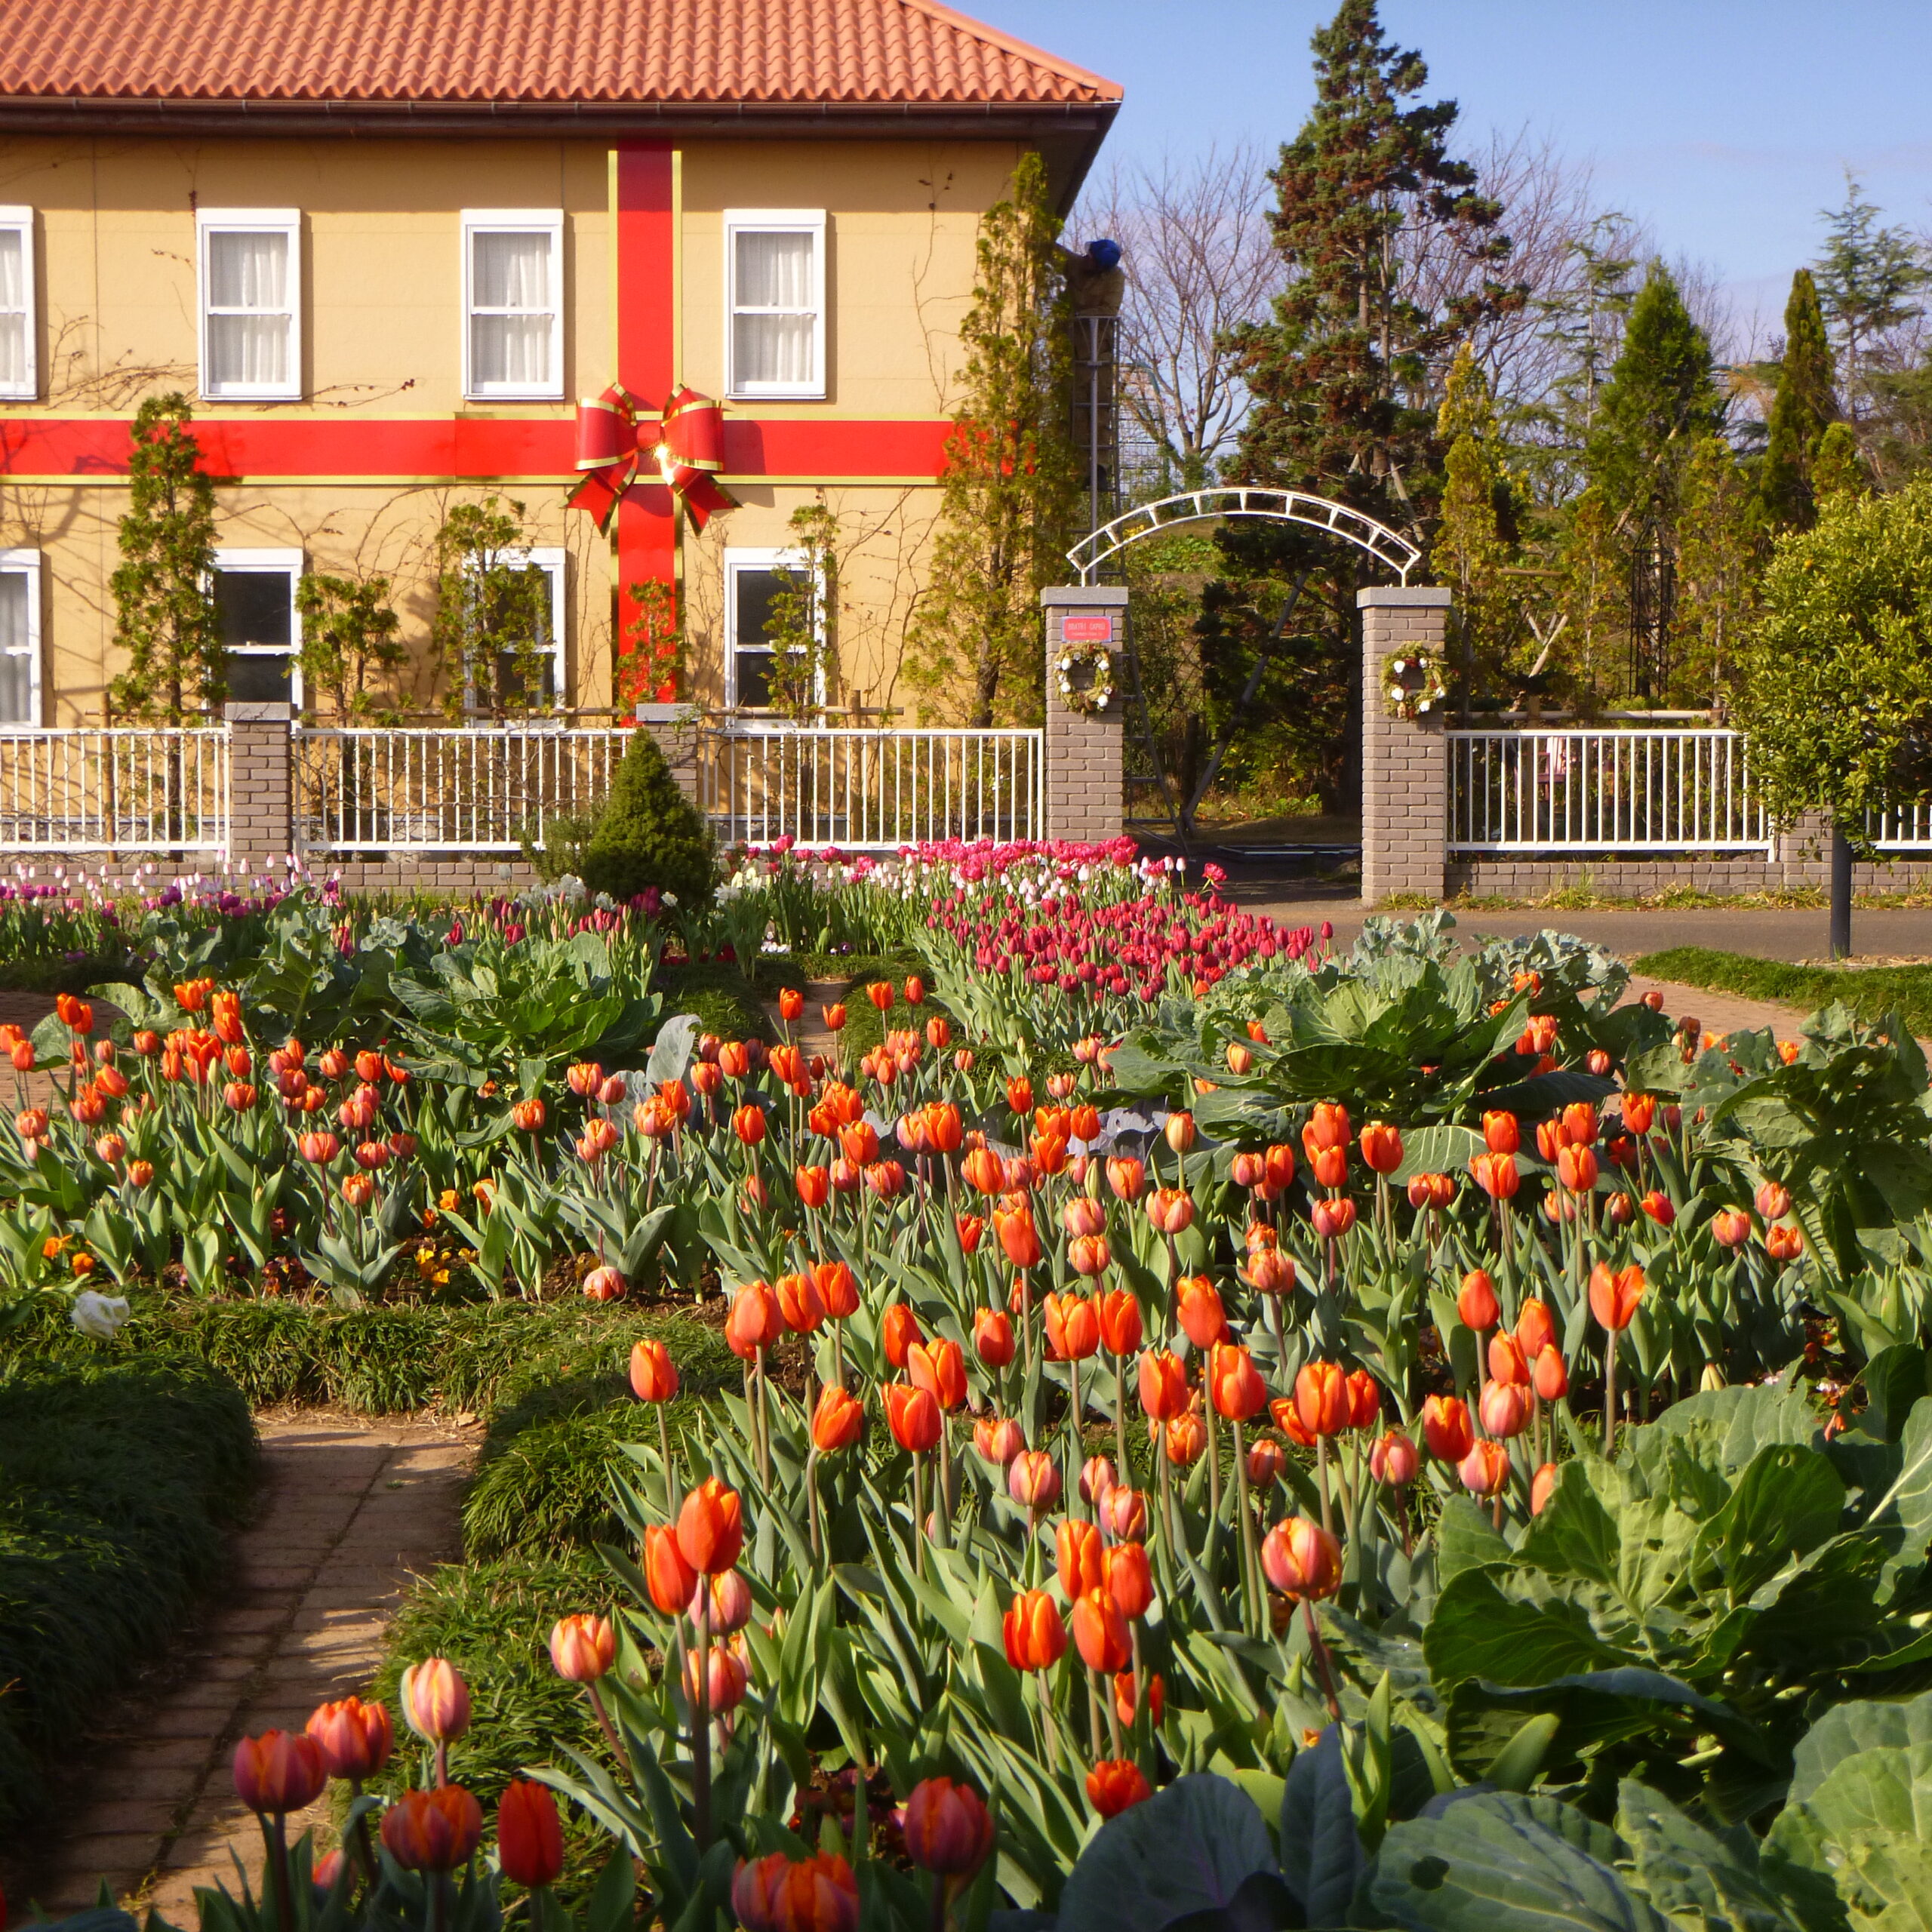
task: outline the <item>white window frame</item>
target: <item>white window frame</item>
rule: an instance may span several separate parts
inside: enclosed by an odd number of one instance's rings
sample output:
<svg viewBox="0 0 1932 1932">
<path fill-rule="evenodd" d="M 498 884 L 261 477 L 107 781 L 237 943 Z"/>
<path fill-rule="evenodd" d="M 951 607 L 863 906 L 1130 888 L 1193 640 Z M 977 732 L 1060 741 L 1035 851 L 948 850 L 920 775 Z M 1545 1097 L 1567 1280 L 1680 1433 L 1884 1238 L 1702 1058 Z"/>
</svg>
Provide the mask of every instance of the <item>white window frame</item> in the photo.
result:
<svg viewBox="0 0 1932 1932">
<path fill-rule="evenodd" d="M 807 553 L 796 548 L 727 547 L 722 560 L 724 575 L 724 620 L 725 703 L 728 709 L 739 708 L 737 654 L 740 648 L 737 638 L 740 575 L 746 571 L 801 570 L 808 564 Z M 821 595 L 819 623 L 815 627 L 820 655 L 816 672 L 814 702 L 821 706 L 826 701 L 826 669 L 823 648 L 826 641 Z M 794 728 L 789 721 L 774 716 L 768 725 L 760 723 L 763 709 L 754 714 L 750 729 L 788 730 Z M 822 574 L 817 580 L 821 594 L 824 587 Z"/>
<path fill-rule="evenodd" d="M 563 345 L 563 215 L 561 209 L 542 210 L 466 210 L 462 211 L 462 360 L 464 396 L 470 400 L 558 400 L 564 397 Z M 475 237 L 487 232 L 545 232 L 549 238 L 550 380 L 545 383 L 487 383 L 475 377 L 473 367 L 473 326 L 476 312 L 474 289 Z"/>
<path fill-rule="evenodd" d="M 300 401 L 303 397 L 303 268 L 300 209 L 198 208 L 197 211 L 197 269 L 199 345 L 199 394 L 207 400 Z M 281 383 L 233 383 L 214 385 L 210 353 L 209 237 L 216 232 L 282 233 L 287 239 L 289 303 L 288 377 Z"/>
<path fill-rule="evenodd" d="M 0 231 L 15 231 L 20 235 L 25 297 L 25 374 L 19 383 L 0 382 L 0 399 L 33 401 L 38 398 L 37 288 L 33 209 L 26 205 L 0 205 Z"/>
<path fill-rule="evenodd" d="M 225 654 L 252 657 L 287 657 L 289 661 L 290 702 L 294 710 L 300 711 L 305 700 L 300 656 L 303 637 L 301 617 L 297 599 L 300 580 L 306 569 L 306 552 L 300 548 L 217 546 L 211 554 L 213 571 L 288 575 L 289 592 L 290 641 L 286 648 L 258 646 L 223 647 Z M 212 595 L 214 586 L 211 580 L 208 592 Z"/>
<path fill-rule="evenodd" d="M 824 210 L 727 210 L 724 213 L 724 349 L 728 397 L 746 399 L 823 399 L 827 392 L 826 350 L 826 216 Z M 796 312 L 792 311 L 742 310 L 736 297 L 737 237 L 742 232 L 804 232 L 814 237 L 812 291 L 814 317 L 813 337 L 814 375 L 804 383 L 741 380 L 736 365 L 736 319 L 740 312 Z"/>
<path fill-rule="evenodd" d="M 0 549 L 0 574 L 18 574 L 26 578 L 29 685 L 27 719 L 14 722 L 0 722 L 0 734 L 45 729 L 42 672 L 42 572 L 45 553 L 35 548 Z"/>
<path fill-rule="evenodd" d="M 547 654 L 552 660 L 553 705 L 556 715 L 555 728 L 564 728 L 563 713 L 567 708 L 565 628 L 568 607 L 568 552 L 564 546 L 537 546 L 509 548 L 498 554 L 500 561 L 507 566 L 541 569 L 549 579 L 552 638 Z M 494 722 L 488 707 L 478 706 L 473 685 L 465 693 L 465 714 L 472 724 L 486 727 Z M 540 729 L 546 722 L 539 713 L 531 721 Z"/>
</svg>

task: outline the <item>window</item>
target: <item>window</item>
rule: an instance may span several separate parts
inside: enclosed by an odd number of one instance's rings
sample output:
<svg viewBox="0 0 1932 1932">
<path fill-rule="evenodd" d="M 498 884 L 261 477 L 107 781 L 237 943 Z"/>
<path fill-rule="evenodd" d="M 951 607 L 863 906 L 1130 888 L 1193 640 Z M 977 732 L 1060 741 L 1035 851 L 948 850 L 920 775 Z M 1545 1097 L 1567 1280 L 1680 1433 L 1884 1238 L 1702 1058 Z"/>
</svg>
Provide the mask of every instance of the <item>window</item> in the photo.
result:
<svg viewBox="0 0 1932 1932">
<path fill-rule="evenodd" d="M 0 397 L 32 400 L 38 395 L 37 363 L 34 309 L 33 219 L 32 209 L 23 207 L 0 207 Z"/>
<path fill-rule="evenodd" d="M 0 549 L 0 725 L 38 728 L 41 724 L 41 552 L 34 549 Z"/>
<path fill-rule="evenodd" d="M 561 547 L 536 546 L 517 552 L 497 553 L 503 565 L 538 574 L 546 580 L 547 593 L 543 600 L 547 620 L 545 634 L 537 639 L 538 689 L 526 694 L 519 681 L 518 659 L 523 654 L 506 651 L 498 654 L 494 705 L 485 703 L 473 688 L 468 696 L 472 712 L 517 712 L 548 709 L 562 703 L 565 688 L 563 641 L 566 624 L 565 551 Z"/>
<path fill-rule="evenodd" d="M 727 633 L 730 641 L 725 669 L 727 706 L 760 710 L 771 707 L 774 648 L 771 638 L 775 599 L 781 588 L 781 573 L 803 568 L 804 555 L 792 549 L 728 549 L 725 554 Z M 814 699 L 823 702 L 823 675 L 820 667 Z"/>
<path fill-rule="evenodd" d="M 560 211 L 475 211 L 464 212 L 465 394 L 474 398 L 555 399 L 563 395 L 561 315 L 561 214 Z"/>
<path fill-rule="evenodd" d="M 825 394 L 823 340 L 825 216 L 821 211 L 727 211 L 724 219 L 728 344 L 728 394 L 743 398 L 820 398 Z"/>
<path fill-rule="evenodd" d="M 305 562 L 300 549 L 220 547 L 215 550 L 211 588 L 220 641 L 226 653 L 228 699 L 235 702 L 302 703 L 300 676 L 295 657 L 301 634 L 294 599 Z"/>
<path fill-rule="evenodd" d="M 202 317 L 202 394 L 209 398 L 300 399 L 300 395 L 299 211 L 291 210 L 202 210 L 198 211 Z"/>
</svg>

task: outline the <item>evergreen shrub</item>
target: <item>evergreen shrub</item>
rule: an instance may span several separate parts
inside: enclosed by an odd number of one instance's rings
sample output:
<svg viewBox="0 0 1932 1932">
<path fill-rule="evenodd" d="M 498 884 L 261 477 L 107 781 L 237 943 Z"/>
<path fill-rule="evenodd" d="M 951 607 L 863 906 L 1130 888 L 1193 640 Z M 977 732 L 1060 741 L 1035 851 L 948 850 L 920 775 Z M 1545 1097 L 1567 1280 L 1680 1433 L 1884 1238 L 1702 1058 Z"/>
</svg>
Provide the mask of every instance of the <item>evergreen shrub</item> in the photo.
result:
<svg viewBox="0 0 1932 1932">
<path fill-rule="evenodd" d="M 583 881 L 588 889 L 624 903 L 653 888 L 675 895 L 678 906 L 688 910 L 709 901 L 715 883 L 715 861 L 710 833 L 699 812 L 679 789 L 660 751 L 648 731 L 638 730 L 620 764 L 595 832 L 583 854 Z"/>
</svg>

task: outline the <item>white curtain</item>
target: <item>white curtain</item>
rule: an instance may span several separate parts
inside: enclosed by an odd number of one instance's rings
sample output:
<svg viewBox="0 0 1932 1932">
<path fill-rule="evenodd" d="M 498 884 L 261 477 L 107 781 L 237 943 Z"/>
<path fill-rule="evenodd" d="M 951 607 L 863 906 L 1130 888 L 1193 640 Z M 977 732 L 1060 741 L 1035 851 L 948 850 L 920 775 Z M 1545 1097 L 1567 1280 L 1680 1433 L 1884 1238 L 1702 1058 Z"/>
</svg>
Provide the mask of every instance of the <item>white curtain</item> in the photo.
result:
<svg viewBox="0 0 1932 1932">
<path fill-rule="evenodd" d="M 813 307 L 814 236 L 808 233 L 739 232 L 735 237 L 734 340 L 734 377 L 738 383 L 806 384 L 814 380 L 815 315 Z"/>
<path fill-rule="evenodd" d="M 0 384 L 14 389 L 25 383 L 28 371 L 28 302 L 23 234 L 17 229 L 0 231 Z"/>
<path fill-rule="evenodd" d="M 481 385 L 547 385 L 552 381 L 551 235 L 546 232 L 479 232 L 473 236 L 472 379 Z"/>
<path fill-rule="evenodd" d="M 26 577 L 16 571 L 0 574 L 0 724 L 37 724 L 32 712 L 33 646 L 29 622 L 29 587 Z"/>
<path fill-rule="evenodd" d="M 215 232 L 208 235 L 209 344 L 213 388 L 232 385 L 282 385 L 289 380 L 289 236 L 285 232 Z"/>
</svg>

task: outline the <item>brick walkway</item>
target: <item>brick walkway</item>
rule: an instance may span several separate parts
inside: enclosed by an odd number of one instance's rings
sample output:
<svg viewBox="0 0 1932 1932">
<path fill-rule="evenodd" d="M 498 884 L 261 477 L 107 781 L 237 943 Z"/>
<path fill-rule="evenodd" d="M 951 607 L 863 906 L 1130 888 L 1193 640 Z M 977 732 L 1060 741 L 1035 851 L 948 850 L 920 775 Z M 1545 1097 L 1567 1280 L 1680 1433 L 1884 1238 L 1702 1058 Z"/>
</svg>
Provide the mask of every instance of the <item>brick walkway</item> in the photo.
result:
<svg viewBox="0 0 1932 1932">
<path fill-rule="evenodd" d="M 125 1713 L 115 1728 L 90 1740 L 98 1770 L 86 1781 L 87 1801 L 34 1878 L 31 1893 L 53 1916 L 89 1906 L 103 1875 L 119 1897 L 143 1900 L 177 1925 L 193 1924 L 192 1888 L 223 1880 L 234 1889 L 231 1845 L 254 1878 L 261 1848 L 258 1826 L 234 1796 L 229 1764 L 236 1739 L 272 1727 L 299 1730 L 317 1703 L 366 1689 L 377 1663 L 383 1629 L 413 1574 L 459 1554 L 457 1507 L 478 1435 L 414 1418 L 374 1422 L 309 1410 L 260 1417 L 265 1475 L 257 1522 L 237 1539 L 235 1572 L 223 1603 L 192 1636 L 179 1687 Z M 291 1836 L 327 1814 L 327 1797 L 291 1826 Z"/>
</svg>

